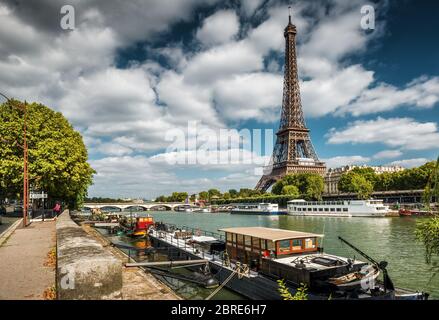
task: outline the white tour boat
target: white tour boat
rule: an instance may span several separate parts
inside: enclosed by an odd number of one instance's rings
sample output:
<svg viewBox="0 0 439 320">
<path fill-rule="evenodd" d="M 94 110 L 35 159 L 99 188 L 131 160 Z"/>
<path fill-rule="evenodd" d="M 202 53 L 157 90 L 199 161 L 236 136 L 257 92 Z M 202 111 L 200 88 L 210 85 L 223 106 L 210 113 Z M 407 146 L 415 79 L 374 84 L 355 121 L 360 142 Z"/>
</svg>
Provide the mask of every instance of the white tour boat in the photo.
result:
<svg viewBox="0 0 439 320">
<path fill-rule="evenodd" d="M 302 199 L 288 201 L 288 214 L 296 216 L 323 216 L 346 217 L 383 217 L 388 213 L 389 207 L 384 205 L 382 200 L 354 200 L 332 201 L 306 201 Z"/>
<path fill-rule="evenodd" d="M 260 203 L 258 204 L 237 204 L 234 206 L 236 207 L 231 210 L 231 214 L 235 214 L 256 215 L 283 215 L 288 213 L 285 211 L 280 211 L 278 205 L 279 204 L 265 203 Z"/>
</svg>

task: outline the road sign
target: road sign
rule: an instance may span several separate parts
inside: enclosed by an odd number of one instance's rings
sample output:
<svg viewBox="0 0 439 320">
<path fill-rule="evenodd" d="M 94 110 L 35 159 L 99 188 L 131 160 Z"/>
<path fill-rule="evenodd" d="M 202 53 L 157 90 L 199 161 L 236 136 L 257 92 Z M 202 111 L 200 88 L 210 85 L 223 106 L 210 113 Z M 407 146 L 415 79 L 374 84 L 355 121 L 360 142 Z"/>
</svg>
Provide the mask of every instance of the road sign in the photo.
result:
<svg viewBox="0 0 439 320">
<path fill-rule="evenodd" d="M 30 199 L 47 199 L 48 196 L 47 193 L 42 192 L 40 193 L 30 193 Z"/>
</svg>

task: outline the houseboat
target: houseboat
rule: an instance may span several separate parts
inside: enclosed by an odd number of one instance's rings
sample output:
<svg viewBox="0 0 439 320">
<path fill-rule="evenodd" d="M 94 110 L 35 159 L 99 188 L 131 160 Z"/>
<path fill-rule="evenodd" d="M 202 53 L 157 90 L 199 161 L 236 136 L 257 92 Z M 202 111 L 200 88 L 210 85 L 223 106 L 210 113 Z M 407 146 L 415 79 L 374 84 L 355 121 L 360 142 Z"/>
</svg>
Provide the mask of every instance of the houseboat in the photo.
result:
<svg viewBox="0 0 439 320">
<path fill-rule="evenodd" d="M 235 214 L 256 215 L 285 215 L 288 213 L 285 211 L 280 211 L 278 205 L 279 204 L 265 203 L 260 203 L 258 204 L 238 204 L 231 210 L 231 214 Z"/>
<path fill-rule="evenodd" d="M 284 279 L 288 289 L 293 294 L 304 284 L 308 289 L 308 299 L 372 299 L 427 299 L 426 294 L 395 288 L 391 282 L 385 269 L 386 263 L 366 262 L 325 253 L 320 245 L 323 235 L 305 232 L 259 227 L 240 227 L 219 229 L 226 234 L 223 242 L 212 236 L 204 238 L 199 235 L 191 236 L 185 232 L 185 237 L 180 236 L 182 229 L 169 228 L 162 224 L 151 230 L 149 235 L 154 247 L 158 248 L 164 247 L 175 250 L 179 259 L 190 260 L 200 259 L 209 263 L 209 269 L 217 280 L 224 286 L 252 300 L 281 300 L 277 280 Z M 384 281 L 382 283 L 376 280 L 383 270 Z"/>
<path fill-rule="evenodd" d="M 126 235 L 133 238 L 144 238 L 147 234 L 149 228 L 154 225 L 154 221 L 152 216 L 149 215 L 145 217 L 136 217 L 134 221 L 132 218 L 123 220 L 120 220 L 120 226 L 123 228 Z"/>
<path fill-rule="evenodd" d="M 382 200 L 355 200 L 333 201 L 306 201 L 302 199 L 294 200 L 288 201 L 287 206 L 289 215 L 298 216 L 322 216 L 345 217 L 384 217 L 389 211 L 389 207 L 384 205 Z"/>
</svg>

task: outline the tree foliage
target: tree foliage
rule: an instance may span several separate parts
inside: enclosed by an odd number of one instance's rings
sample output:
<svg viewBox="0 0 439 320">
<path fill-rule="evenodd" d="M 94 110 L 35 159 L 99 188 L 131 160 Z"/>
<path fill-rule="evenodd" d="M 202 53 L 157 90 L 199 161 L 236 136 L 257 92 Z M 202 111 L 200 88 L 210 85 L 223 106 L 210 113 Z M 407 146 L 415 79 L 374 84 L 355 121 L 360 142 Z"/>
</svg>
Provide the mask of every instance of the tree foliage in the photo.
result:
<svg viewBox="0 0 439 320">
<path fill-rule="evenodd" d="M 34 189 L 47 191 L 49 197 L 66 201 L 70 207 L 74 207 L 84 199 L 87 194 L 87 189 L 92 183 L 92 177 L 95 172 L 87 161 L 88 157 L 87 150 L 80 135 L 60 112 L 56 112 L 41 104 L 34 103 L 27 105 L 27 130 L 29 173 L 29 183 Z M 18 197 L 22 189 L 23 179 L 23 151 L 20 147 L 23 142 L 23 113 L 10 104 L 21 104 L 16 100 L 0 105 L 0 191 L 2 195 L 13 198 Z"/>
<path fill-rule="evenodd" d="M 338 189 L 342 192 L 350 192 L 357 193 L 360 198 L 365 198 L 374 191 L 416 190 L 424 189 L 428 183 L 431 173 L 434 168 L 436 162 L 433 161 L 416 168 L 407 169 L 397 172 L 376 174 L 372 168 L 355 168 L 348 172 L 343 174 L 340 179 L 338 185 Z"/>
<path fill-rule="evenodd" d="M 308 300 L 307 287 L 305 284 L 301 284 L 301 286 L 299 287 L 294 295 L 289 291 L 283 279 L 279 280 L 277 280 L 278 286 L 278 290 L 283 300 Z"/>
<path fill-rule="evenodd" d="M 439 216 L 434 216 L 436 217 L 425 219 L 427 220 L 421 220 L 417 222 L 416 229 L 416 235 L 417 239 L 423 243 L 425 248 L 425 257 L 426 263 L 430 264 L 434 255 L 439 256 Z"/>
<path fill-rule="evenodd" d="M 296 174 L 287 175 L 283 178 L 274 184 L 272 188 L 272 193 L 276 195 L 289 194 L 285 191 L 293 189 L 284 188 L 288 186 L 293 186 L 297 188 L 298 194 L 303 196 L 306 200 L 320 200 L 324 189 L 324 180 L 320 175 L 316 174 L 306 173 Z"/>
<path fill-rule="evenodd" d="M 352 170 L 352 171 L 342 175 L 339 182 L 338 186 L 340 191 L 356 193 L 359 199 L 366 199 L 370 198 L 371 194 L 373 191 L 373 184 L 371 181 L 372 179 L 366 175 Z"/>
<path fill-rule="evenodd" d="M 173 192 L 170 196 L 166 196 L 162 195 L 156 198 L 155 201 L 156 202 L 183 202 L 187 199 L 188 195 L 188 193 L 186 192 Z"/>
</svg>

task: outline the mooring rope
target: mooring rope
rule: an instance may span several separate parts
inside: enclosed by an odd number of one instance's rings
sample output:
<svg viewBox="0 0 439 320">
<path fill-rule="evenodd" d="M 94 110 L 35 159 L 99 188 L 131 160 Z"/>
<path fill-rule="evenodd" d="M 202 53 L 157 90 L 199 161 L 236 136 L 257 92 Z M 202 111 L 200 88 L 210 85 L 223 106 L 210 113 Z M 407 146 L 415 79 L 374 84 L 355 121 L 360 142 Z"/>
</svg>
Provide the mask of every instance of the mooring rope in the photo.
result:
<svg viewBox="0 0 439 320">
<path fill-rule="evenodd" d="M 209 300 L 219 292 L 233 277 L 238 271 L 239 269 L 240 268 L 236 269 L 235 269 L 224 282 L 209 295 L 205 300 Z"/>
</svg>

